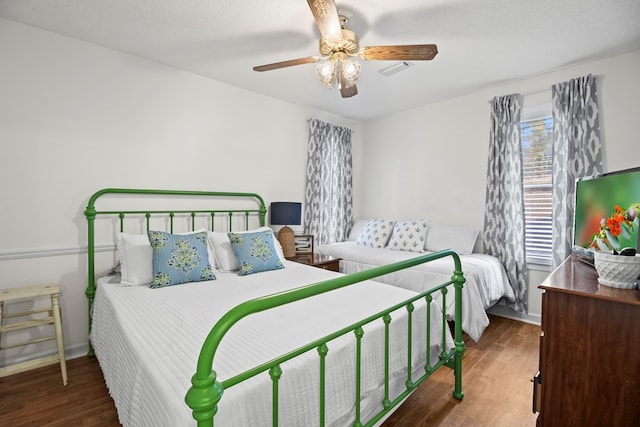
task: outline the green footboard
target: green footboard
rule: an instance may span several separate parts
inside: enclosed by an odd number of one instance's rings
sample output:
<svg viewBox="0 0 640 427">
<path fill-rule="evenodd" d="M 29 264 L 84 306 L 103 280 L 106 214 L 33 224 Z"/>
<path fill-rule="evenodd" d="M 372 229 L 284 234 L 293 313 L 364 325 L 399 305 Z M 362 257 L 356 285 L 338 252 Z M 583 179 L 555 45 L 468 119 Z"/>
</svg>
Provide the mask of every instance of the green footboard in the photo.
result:
<svg viewBox="0 0 640 427">
<path fill-rule="evenodd" d="M 225 390 L 260 373 L 268 371 L 272 381 L 272 426 L 278 426 L 278 382 L 282 373 L 281 364 L 310 350 L 317 349 L 320 360 L 320 426 L 325 425 L 324 362 L 328 349 L 327 342 L 348 333 L 354 333 L 356 338 L 356 403 L 355 426 L 374 425 L 413 391 L 436 370 L 442 366 L 446 366 L 454 370 L 455 381 L 453 395 L 456 399 L 462 399 L 462 356 L 465 348 L 462 338 L 462 288 L 465 280 L 461 268 L 459 256 L 453 250 L 446 250 L 344 276 L 272 295 L 254 299 L 240 304 L 225 314 L 216 324 L 207 337 L 200 352 L 196 373 L 192 378 L 192 385 L 185 399 L 200 427 L 213 426 L 218 406 Z M 233 325 L 246 316 L 356 283 L 444 257 L 452 257 L 455 265 L 451 280 L 446 282 L 412 298 L 324 337 L 254 368 L 220 382 L 213 368 L 215 353 L 225 335 Z M 421 377 L 414 380 L 411 376 L 411 337 L 413 302 L 424 299 L 429 305 L 432 301 L 434 293 L 442 293 L 442 307 L 446 307 L 447 290 L 448 286 L 453 286 L 455 302 L 454 348 L 447 353 L 445 344 L 447 323 L 445 313 L 440 320 L 443 331 L 442 353 L 437 364 L 430 366 L 429 360 L 430 341 L 429 337 L 430 311 L 427 309 L 427 364 Z M 383 319 L 385 326 L 385 369 L 383 409 L 365 424 L 360 419 L 360 383 L 362 326 L 376 319 Z M 404 391 L 391 402 L 389 395 L 389 333 L 390 313 L 405 306 L 408 312 L 408 353 L 409 357 Z"/>
</svg>

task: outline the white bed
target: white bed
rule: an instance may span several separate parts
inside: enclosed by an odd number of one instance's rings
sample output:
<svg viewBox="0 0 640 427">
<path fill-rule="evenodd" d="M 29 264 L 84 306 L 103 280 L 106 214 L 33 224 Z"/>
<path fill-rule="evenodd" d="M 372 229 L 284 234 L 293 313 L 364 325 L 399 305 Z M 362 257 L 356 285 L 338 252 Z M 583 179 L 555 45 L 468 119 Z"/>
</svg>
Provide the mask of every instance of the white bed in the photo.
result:
<svg viewBox="0 0 640 427">
<path fill-rule="evenodd" d="M 466 281 L 462 291 L 463 297 L 462 329 L 476 342 L 490 322 L 485 310 L 495 304 L 502 298 L 513 301 L 514 295 L 503 267 L 497 258 L 483 254 L 474 253 L 460 256 Z M 359 245 L 354 241 L 346 241 L 316 247 L 319 253 L 340 258 L 340 272 L 350 274 L 386 264 L 416 257 L 420 253 Z M 435 261 L 376 278 L 377 281 L 418 292 L 422 292 L 451 277 L 453 263 L 450 258 L 444 258 Z M 450 298 L 447 302 L 447 314 L 453 319 L 454 301 Z"/>
<path fill-rule="evenodd" d="M 453 339 L 435 295 L 449 289 L 448 299 L 461 301 L 464 278 L 457 253 L 446 251 L 348 276 L 285 260 L 271 229 L 264 227 L 267 209 L 262 197 L 255 193 L 107 188 L 92 194 L 86 206 L 88 267 L 87 295 L 89 308 L 89 355 L 96 355 L 124 426 L 192 426 L 210 426 L 214 412 L 216 426 L 270 425 L 276 417 L 283 426 L 332 425 L 376 425 L 437 369 L 453 369 L 453 397 L 462 400 L 462 357 L 464 350 L 460 322 L 456 322 Z M 428 292 L 419 293 L 369 280 L 377 276 L 444 257 L 455 259 L 449 275 Z M 115 237 L 120 273 L 98 279 L 96 259 L 96 241 L 105 247 Z M 111 268 L 101 256 L 101 268 Z M 95 208 L 98 198 L 103 209 Z M 462 318 L 458 307 L 455 319 Z"/>
<path fill-rule="evenodd" d="M 335 277 L 341 274 L 287 261 L 284 269 L 243 276 L 232 273 L 217 273 L 217 280 L 153 289 L 143 286 L 127 286 L 100 280 L 93 307 L 93 326 L 90 338 L 111 395 L 116 403 L 120 420 L 124 426 L 179 426 L 196 425 L 184 401 L 203 341 L 217 320 L 232 307 L 248 299 Z M 367 281 L 248 317 L 227 334 L 214 360 L 214 366 L 220 380 L 224 379 L 392 305 L 415 296 L 415 292 L 371 281 Z M 280 384 L 280 426 L 318 425 L 318 354 L 313 351 L 283 365 L 283 375 Z M 329 345 L 327 364 L 328 425 L 348 425 L 353 422 L 354 394 L 354 371 L 353 333 Z M 271 425 L 271 384 L 267 375 L 261 375 L 225 391 L 216 420 L 216 425 Z M 363 414 L 379 410 L 381 395 L 379 372 L 383 367 L 384 324 L 379 321 L 365 328 L 363 373 Z M 391 317 L 391 375 L 403 389 L 406 367 L 406 310 L 402 309 Z M 442 341 L 439 307 L 432 303 L 431 362 L 437 361 Z M 425 337 L 415 332 L 413 349 L 416 370 L 424 371 Z M 413 318 L 415 331 L 425 327 L 425 306 L 417 303 Z M 447 334 L 446 342 L 452 346 L 451 337 Z M 246 341 L 251 341 L 251 348 L 247 348 Z"/>
</svg>

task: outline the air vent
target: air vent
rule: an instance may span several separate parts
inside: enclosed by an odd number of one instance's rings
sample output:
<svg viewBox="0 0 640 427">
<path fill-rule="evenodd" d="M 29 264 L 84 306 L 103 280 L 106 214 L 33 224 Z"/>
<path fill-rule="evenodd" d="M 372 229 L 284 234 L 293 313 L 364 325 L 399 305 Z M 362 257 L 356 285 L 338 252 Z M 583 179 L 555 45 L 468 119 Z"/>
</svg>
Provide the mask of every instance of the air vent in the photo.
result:
<svg viewBox="0 0 640 427">
<path fill-rule="evenodd" d="M 381 74 L 387 77 L 397 73 L 406 69 L 414 65 L 413 63 L 407 61 L 403 61 L 379 70 L 377 71 Z"/>
</svg>

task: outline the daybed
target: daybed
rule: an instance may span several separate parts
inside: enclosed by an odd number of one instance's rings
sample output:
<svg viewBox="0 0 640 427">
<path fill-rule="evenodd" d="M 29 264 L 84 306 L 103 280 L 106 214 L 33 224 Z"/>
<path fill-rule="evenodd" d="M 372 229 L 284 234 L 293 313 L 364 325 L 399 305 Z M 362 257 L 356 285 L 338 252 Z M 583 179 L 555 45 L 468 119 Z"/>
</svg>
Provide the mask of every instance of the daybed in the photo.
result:
<svg viewBox="0 0 640 427">
<path fill-rule="evenodd" d="M 96 354 L 123 426 L 176 426 L 191 425 L 212 426 L 214 414 L 217 425 L 375 425 L 436 370 L 444 366 L 454 369 L 454 397 L 462 399 L 461 378 L 463 344 L 461 328 L 456 328 L 453 340 L 437 300 L 455 300 L 459 308 L 464 279 L 456 253 L 445 251 L 351 275 L 344 275 L 285 260 L 271 230 L 263 228 L 266 209 L 260 196 L 249 193 L 106 189 L 91 195 L 85 212 L 88 222 L 88 288 L 91 354 Z M 369 280 L 377 275 L 447 257 L 455 259 L 450 276 L 430 292 L 418 293 Z M 120 270 L 103 276 L 95 273 L 116 261 L 95 237 L 102 232 L 117 238 Z M 171 198 L 186 199 L 194 208 L 159 208 Z M 233 207 L 222 210 L 203 206 L 200 199 L 229 202 Z M 141 199 L 149 208 L 129 207 Z M 238 198 L 251 207 L 236 207 Z M 95 209 L 98 198 L 106 209 Z"/>
<path fill-rule="evenodd" d="M 433 225 L 427 219 L 404 221 L 373 219 L 361 219 L 355 221 L 347 241 L 318 246 L 316 250 L 320 253 L 340 258 L 340 272 L 350 274 L 387 264 L 413 258 L 425 253 L 431 253 L 450 248 L 459 253 L 466 281 L 463 290 L 462 329 L 476 342 L 490 322 L 485 310 L 495 304 L 502 298 L 513 302 L 514 292 L 510 285 L 504 268 L 497 258 L 485 254 L 473 253 L 478 231 L 470 228 Z M 422 293 L 448 277 L 453 265 L 449 259 L 442 259 L 378 277 L 373 280 Z M 448 319 L 453 320 L 454 312 L 453 301 L 448 301 L 447 306 Z"/>
</svg>

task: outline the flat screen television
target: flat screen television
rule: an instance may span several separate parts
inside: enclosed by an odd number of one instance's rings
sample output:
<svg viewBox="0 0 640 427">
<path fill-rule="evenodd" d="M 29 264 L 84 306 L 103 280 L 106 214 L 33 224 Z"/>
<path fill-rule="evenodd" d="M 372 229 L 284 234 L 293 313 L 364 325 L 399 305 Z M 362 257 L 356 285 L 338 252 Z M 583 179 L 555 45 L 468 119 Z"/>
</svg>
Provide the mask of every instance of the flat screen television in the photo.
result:
<svg viewBox="0 0 640 427">
<path fill-rule="evenodd" d="M 640 219 L 637 210 L 629 215 L 628 210 L 637 207 L 640 202 L 640 167 L 602 174 L 597 176 L 576 180 L 574 228 L 574 251 L 581 255 L 585 255 L 594 250 L 609 250 L 603 238 L 597 236 L 601 230 L 601 224 L 609 220 L 616 212 L 616 205 L 621 209 L 617 213 L 624 215 L 626 219 L 633 219 L 630 223 L 625 222 L 620 228 L 620 234 L 613 241 L 621 248 L 631 247 L 638 250 L 640 245 L 638 229 L 640 224 Z"/>
</svg>

